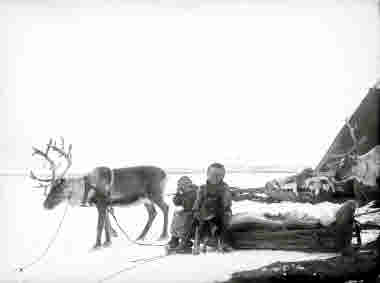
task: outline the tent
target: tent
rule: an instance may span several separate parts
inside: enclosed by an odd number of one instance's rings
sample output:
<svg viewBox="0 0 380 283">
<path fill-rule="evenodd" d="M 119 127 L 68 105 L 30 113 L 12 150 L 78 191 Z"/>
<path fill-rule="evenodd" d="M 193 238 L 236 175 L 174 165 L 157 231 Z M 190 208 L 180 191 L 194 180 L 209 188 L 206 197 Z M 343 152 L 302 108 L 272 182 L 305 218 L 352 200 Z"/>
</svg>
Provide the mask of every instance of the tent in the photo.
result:
<svg viewBox="0 0 380 283">
<path fill-rule="evenodd" d="M 380 83 L 371 88 L 349 120 L 351 125 L 357 125 L 356 135 L 359 139 L 364 136 L 367 138 L 366 142 L 359 145 L 358 150 L 359 155 L 367 152 L 376 145 L 380 144 L 379 127 L 380 105 Z M 333 142 L 315 169 L 321 172 L 330 170 L 327 165 L 331 162 L 338 160 L 336 159 L 327 157 L 331 154 L 338 154 L 346 152 L 352 147 L 353 143 L 348 127 L 343 125 Z"/>
</svg>

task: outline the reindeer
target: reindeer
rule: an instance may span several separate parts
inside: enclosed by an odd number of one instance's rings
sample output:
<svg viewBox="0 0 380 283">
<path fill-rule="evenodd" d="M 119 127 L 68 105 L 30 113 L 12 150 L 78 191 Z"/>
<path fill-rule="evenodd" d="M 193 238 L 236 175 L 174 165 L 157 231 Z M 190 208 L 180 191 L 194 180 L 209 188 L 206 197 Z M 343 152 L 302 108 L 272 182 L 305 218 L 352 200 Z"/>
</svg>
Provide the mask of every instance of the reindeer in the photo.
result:
<svg viewBox="0 0 380 283">
<path fill-rule="evenodd" d="M 107 167 L 97 167 L 84 176 L 79 178 L 84 184 L 87 190 L 90 188 L 95 190 L 95 203 L 98 213 L 98 218 L 96 242 L 93 248 L 96 249 L 101 247 L 102 230 L 105 230 L 105 239 L 104 246 L 111 246 L 111 227 L 108 214 L 107 209 L 116 206 L 120 207 L 143 203 L 148 213 L 148 220 L 137 240 L 143 240 L 150 229 L 153 222 L 157 214 L 155 207 L 156 204 L 163 212 L 164 218 L 163 229 L 159 240 L 167 239 L 168 235 L 168 205 L 165 203 L 163 194 L 166 182 L 166 173 L 160 168 L 152 166 L 138 166 L 115 169 L 111 169 Z M 45 151 L 33 147 L 33 155 L 38 155 L 47 160 L 50 166 L 51 173 L 51 177 L 46 179 L 40 178 L 31 171 L 30 175 L 32 179 L 39 181 L 42 186 L 51 187 L 43 204 L 44 208 L 49 210 L 53 209 L 61 203 L 66 200 L 70 201 L 74 193 L 78 193 L 74 188 L 76 183 L 78 183 L 78 178 L 70 178 L 65 176 L 72 163 L 71 144 L 65 152 L 63 138 L 61 148 L 51 139 L 50 140 Z M 57 152 L 60 157 L 64 157 L 66 161 L 66 167 L 60 175 L 56 177 L 56 171 L 57 167 L 53 160 L 48 156 L 51 151 Z"/>
<path fill-rule="evenodd" d="M 328 158 L 340 158 L 336 169 L 334 179 L 336 184 L 341 184 L 353 179 L 359 183 L 367 186 L 374 187 L 377 185 L 377 179 L 380 175 L 380 145 L 376 145 L 368 152 L 362 155 L 358 155 L 358 146 L 368 139 L 364 136 L 359 141 L 355 133 L 358 125 L 352 126 L 347 118 L 346 125 L 350 131 L 350 135 L 353 141 L 353 145 L 348 152 L 341 154 L 330 154 Z M 357 191 L 357 193 L 361 194 L 364 198 L 368 200 L 365 194 Z M 355 187 L 353 191 L 356 191 Z"/>
</svg>

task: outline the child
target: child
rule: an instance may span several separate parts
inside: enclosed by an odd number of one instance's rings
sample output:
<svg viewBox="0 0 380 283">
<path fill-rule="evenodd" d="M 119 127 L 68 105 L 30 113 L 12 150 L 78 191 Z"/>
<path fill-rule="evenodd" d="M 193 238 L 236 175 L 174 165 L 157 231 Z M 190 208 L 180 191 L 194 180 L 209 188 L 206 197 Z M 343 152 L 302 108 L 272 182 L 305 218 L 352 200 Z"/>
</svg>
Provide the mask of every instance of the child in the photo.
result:
<svg viewBox="0 0 380 283">
<path fill-rule="evenodd" d="M 231 249 L 227 243 L 228 242 L 227 235 L 227 230 L 232 213 L 231 212 L 232 198 L 227 184 L 223 181 L 225 174 L 225 169 L 223 165 L 219 163 L 212 163 L 207 170 L 207 180 L 205 185 L 202 185 L 198 191 L 197 198 L 193 208 L 195 217 L 199 219 L 202 227 L 200 229 L 202 234 L 203 224 L 216 227 L 222 243 L 222 248 L 225 252 Z"/>
<path fill-rule="evenodd" d="M 168 244 L 170 249 L 184 249 L 192 247 L 191 237 L 193 224 L 192 210 L 197 194 L 198 187 L 192 183 L 191 179 L 187 176 L 183 176 L 178 180 L 177 185 L 177 192 L 173 198 L 173 202 L 175 206 L 180 206 L 184 209 L 175 212 L 171 226 L 171 233 L 172 237 Z"/>
</svg>

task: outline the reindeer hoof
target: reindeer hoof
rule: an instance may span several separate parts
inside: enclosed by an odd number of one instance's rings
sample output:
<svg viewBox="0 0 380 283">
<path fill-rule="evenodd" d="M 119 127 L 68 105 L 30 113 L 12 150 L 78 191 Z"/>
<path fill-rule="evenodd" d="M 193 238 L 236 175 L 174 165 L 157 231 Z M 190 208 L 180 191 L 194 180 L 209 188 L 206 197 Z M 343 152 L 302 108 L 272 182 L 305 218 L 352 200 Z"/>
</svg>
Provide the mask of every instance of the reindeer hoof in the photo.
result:
<svg viewBox="0 0 380 283">
<path fill-rule="evenodd" d="M 99 244 L 95 244 L 91 249 L 91 251 L 96 251 L 100 249 L 101 249 L 102 246 Z"/>
<path fill-rule="evenodd" d="M 109 247 L 113 244 L 112 243 L 111 241 L 107 241 L 103 243 L 103 247 Z"/>
<path fill-rule="evenodd" d="M 145 240 L 145 236 L 140 236 L 135 240 L 138 241 L 144 241 Z"/>
<path fill-rule="evenodd" d="M 169 237 L 166 233 L 166 235 L 161 235 L 158 240 L 159 241 L 166 241 L 170 238 Z"/>
</svg>

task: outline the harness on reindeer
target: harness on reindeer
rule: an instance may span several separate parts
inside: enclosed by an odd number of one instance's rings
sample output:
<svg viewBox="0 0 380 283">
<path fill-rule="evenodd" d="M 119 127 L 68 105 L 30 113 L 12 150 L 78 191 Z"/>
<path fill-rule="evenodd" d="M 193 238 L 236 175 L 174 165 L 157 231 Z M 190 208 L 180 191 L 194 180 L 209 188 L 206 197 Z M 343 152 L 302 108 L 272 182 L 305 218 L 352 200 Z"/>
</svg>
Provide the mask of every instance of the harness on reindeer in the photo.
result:
<svg viewBox="0 0 380 283">
<path fill-rule="evenodd" d="M 104 204 L 110 205 L 111 199 L 111 189 L 114 183 L 114 171 L 107 167 L 98 167 L 88 174 L 89 175 L 84 176 L 85 186 L 85 190 L 82 201 L 81 206 L 87 206 L 87 203 L 91 204 L 99 201 L 104 202 Z M 92 194 L 90 194 L 92 189 Z"/>
</svg>

